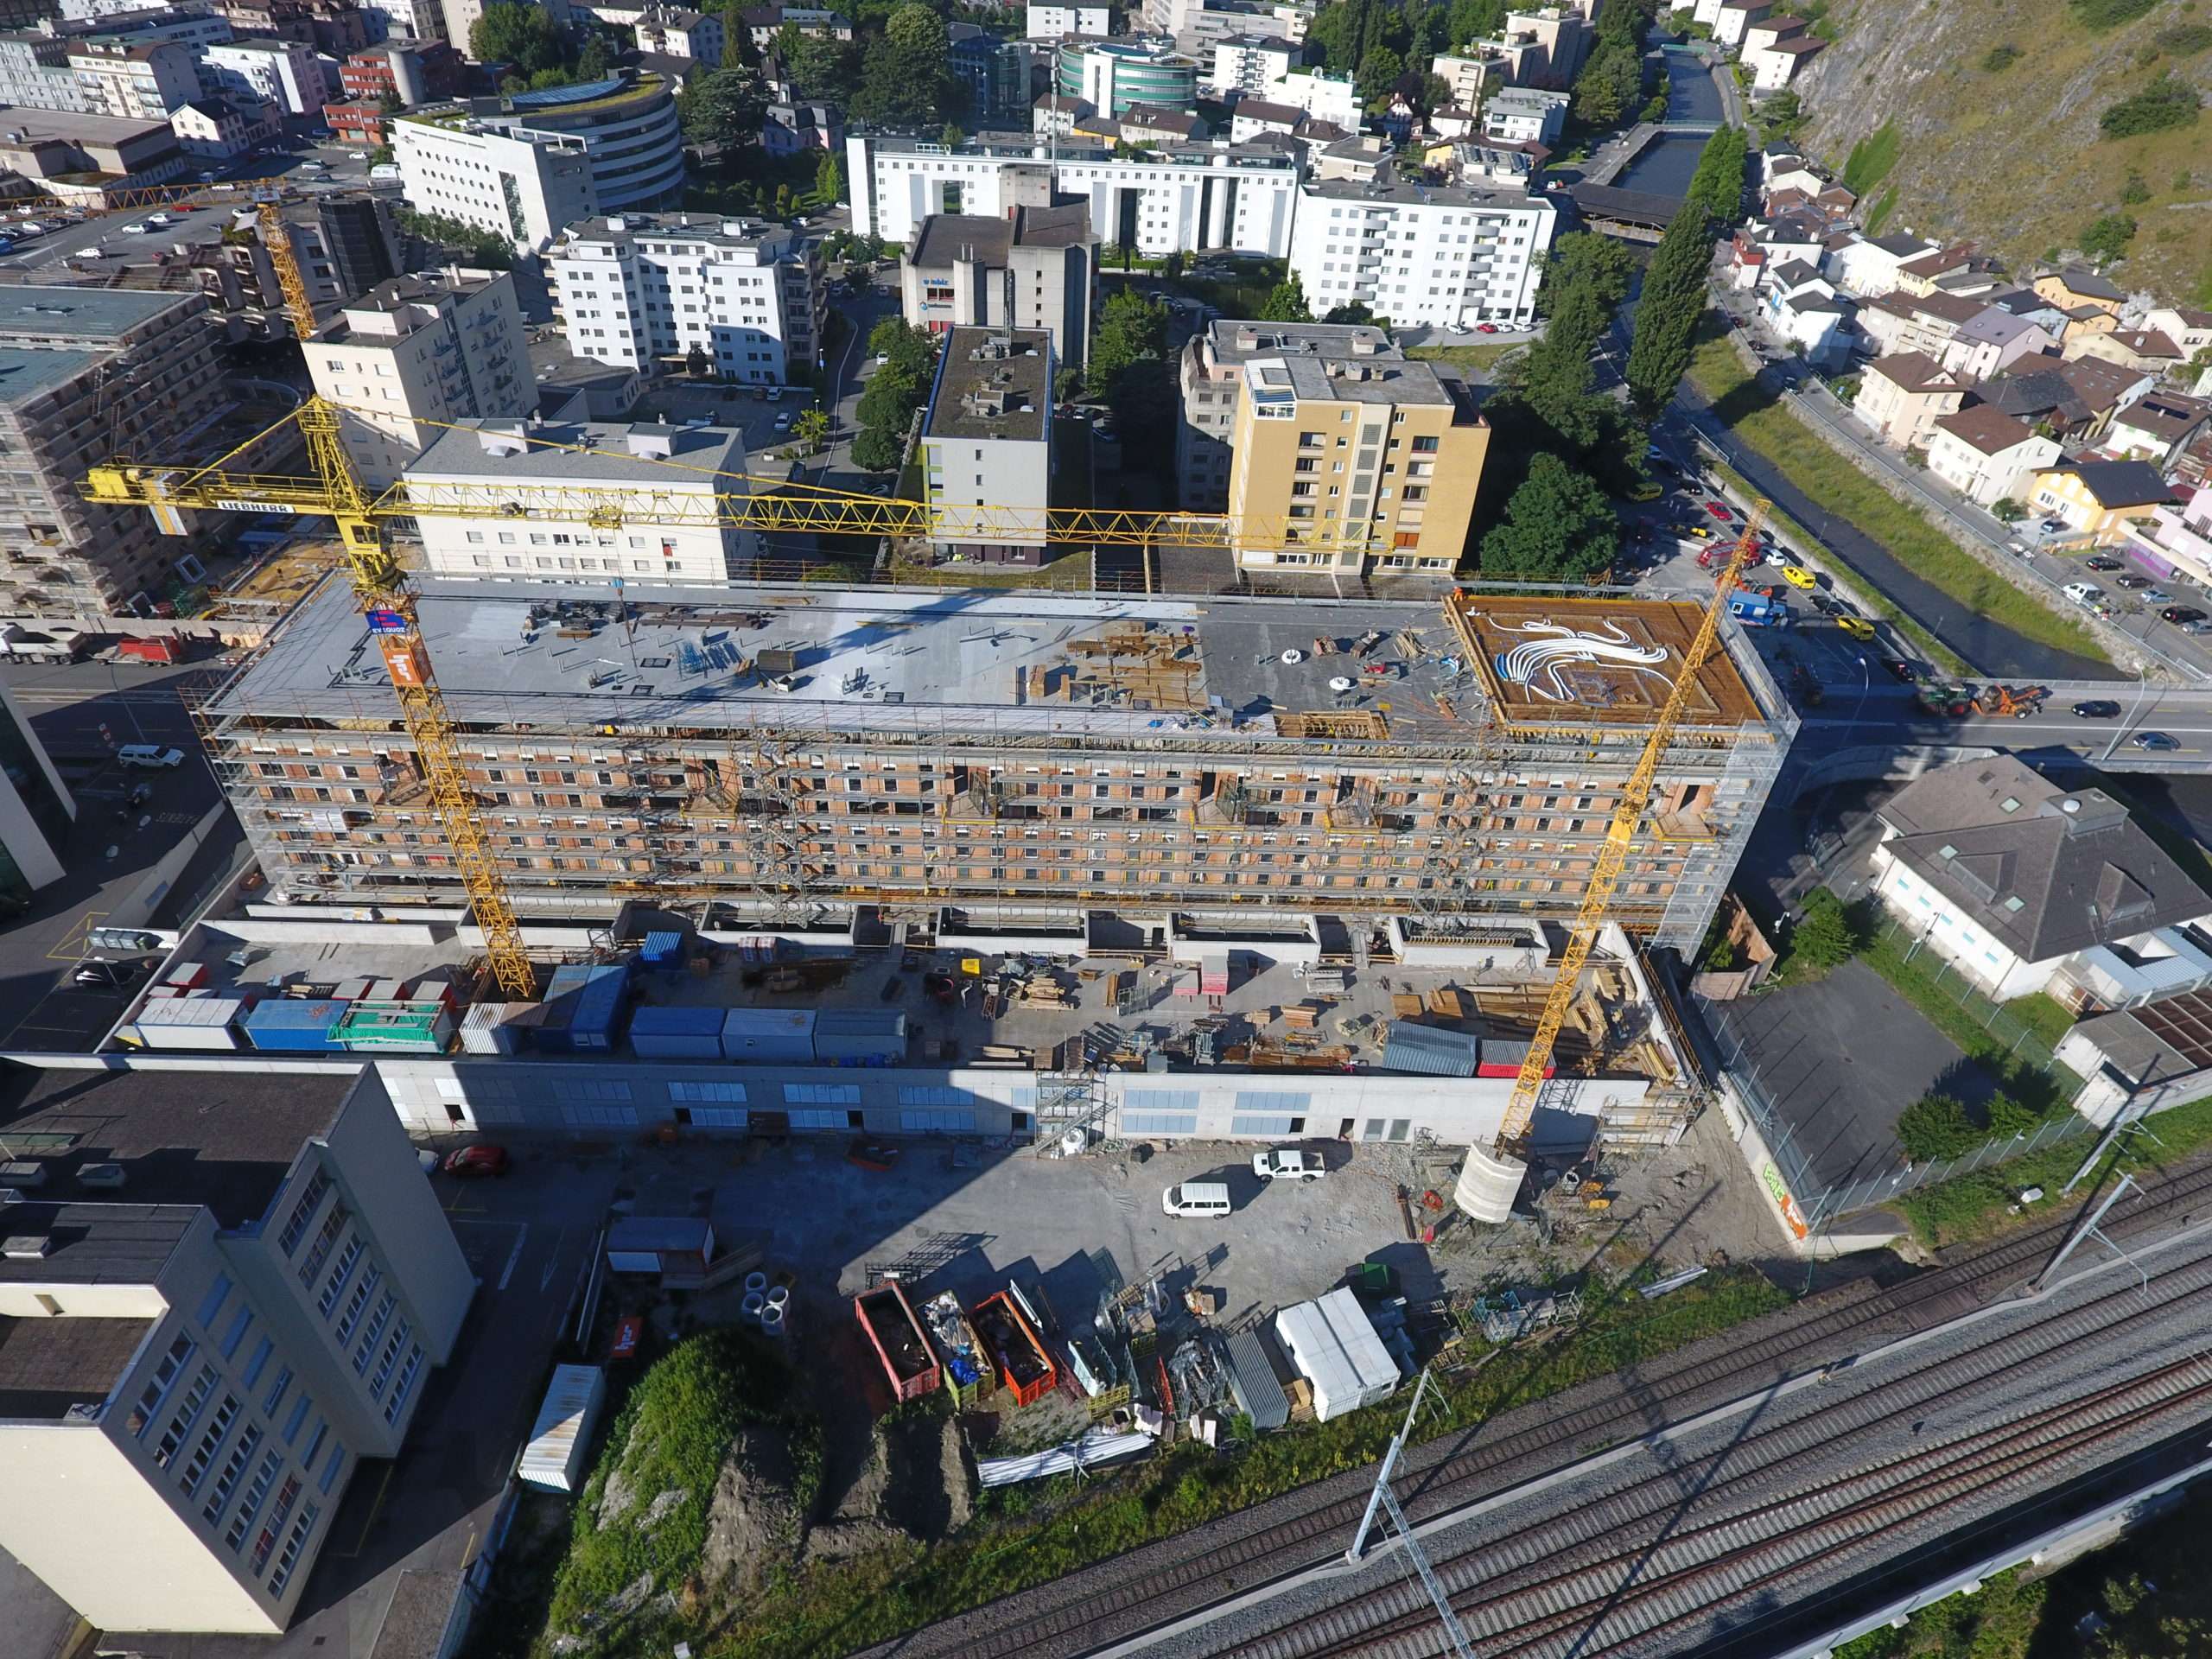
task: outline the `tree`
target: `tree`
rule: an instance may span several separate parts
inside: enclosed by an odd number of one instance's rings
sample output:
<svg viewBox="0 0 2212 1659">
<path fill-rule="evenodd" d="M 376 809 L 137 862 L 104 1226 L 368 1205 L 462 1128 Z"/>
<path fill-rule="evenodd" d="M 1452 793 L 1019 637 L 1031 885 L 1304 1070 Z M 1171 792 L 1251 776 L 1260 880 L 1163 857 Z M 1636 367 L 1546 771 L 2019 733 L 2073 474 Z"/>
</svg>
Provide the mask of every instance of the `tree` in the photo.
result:
<svg viewBox="0 0 2212 1659">
<path fill-rule="evenodd" d="M 817 163 L 815 176 L 815 195 L 824 205 L 842 200 L 845 194 L 845 181 L 842 160 L 835 151 L 825 151 Z"/>
<path fill-rule="evenodd" d="M 408 235 L 466 254 L 466 264 L 490 269 L 505 270 L 512 267 L 514 255 L 512 245 L 506 238 L 449 215 L 422 213 L 402 206 L 396 215 L 401 230 Z"/>
<path fill-rule="evenodd" d="M 1784 137 L 1793 136 L 1803 123 L 1805 117 L 1800 96 L 1795 90 L 1786 89 L 1771 96 L 1758 108 L 1758 119 L 1768 137 Z"/>
<path fill-rule="evenodd" d="M 403 111 L 405 106 L 404 102 L 396 92 L 387 91 L 380 94 L 377 101 L 379 112 L 387 116 L 395 115 Z"/>
<path fill-rule="evenodd" d="M 758 140 L 767 103 L 763 80 L 758 71 L 741 66 L 728 66 L 696 79 L 682 95 L 679 110 L 685 137 L 693 143 L 738 146 Z"/>
<path fill-rule="evenodd" d="M 1588 283 L 1599 304 L 1610 309 L 1625 299 L 1637 270 L 1636 257 L 1625 245 L 1610 237 L 1589 232 L 1569 232 L 1556 238 L 1545 261 L 1540 304 L 1548 316 L 1552 303 L 1565 289 Z"/>
<path fill-rule="evenodd" d="M 1522 354 L 1515 372 L 1513 388 L 1517 397 L 1565 448 L 1578 454 L 1596 445 L 1601 429 L 1592 358 L 1608 321 L 1593 284 L 1580 283 L 1555 291 L 1550 302 L 1545 334 Z"/>
<path fill-rule="evenodd" d="M 1732 223 L 1741 213 L 1748 146 L 1747 134 L 1742 127 L 1725 126 L 1717 130 L 1701 149 L 1699 163 L 1685 198 L 1700 204 L 1710 217 L 1723 223 Z"/>
<path fill-rule="evenodd" d="M 604 39 L 595 35 L 584 44 L 577 57 L 575 67 L 575 76 L 579 81 L 592 81 L 607 77 L 613 71 L 613 59 Z"/>
<path fill-rule="evenodd" d="M 1440 109 L 1452 107 L 1453 103 L 1451 87 L 1442 77 L 1430 72 L 1421 76 L 1415 105 L 1425 116 Z"/>
<path fill-rule="evenodd" d="M 1482 570 L 1486 577 L 1575 582 L 1594 576 L 1611 564 L 1618 546 L 1618 523 L 1605 492 L 1587 475 L 1576 471 L 1556 454 L 1541 451 L 1532 458 L 1527 476 L 1510 499 L 1503 520 L 1483 538 L 1480 556 Z"/>
<path fill-rule="evenodd" d="M 776 52 L 801 96 L 843 105 L 850 102 L 861 84 L 863 60 L 860 48 L 853 41 L 801 32 L 795 25 L 786 24 L 778 36 Z"/>
<path fill-rule="evenodd" d="M 889 125 L 915 126 L 961 113 L 966 109 L 966 88 L 950 72 L 947 31 L 938 15 L 927 5 L 911 3 L 899 6 L 887 17 L 882 35 L 866 50 L 860 86 L 852 101 L 852 113 L 863 120 Z"/>
<path fill-rule="evenodd" d="M 1094 395 L 1108 395 L 1126 368 L 1144 359 L 1165 359 L 1168 316 L 1165 303 L 1127 287 L 1114 294 L 1105 303 L 1085 362 L 1086 384 Z"/>
<path fill-rule="evenodd" d="M 940 131 L 938 142 L 947 149 L 956 148 L 965 142 L 967 134 L 958 124 L 948 122 Z"/>
<path fill-rule="evenodd" d="M 1978 1133 L 1963 1104 L 1953 1096 L 1930 1093 L 1912 1103 L 1900 1113 L 1896 1127 L 1897 1137 L 1910 1158 L 1916 1163 L 1955 1158 L 1976 1146 L 1984 1137 Z"/>
<path fill-rule="evenodd" d="M 2120 258 L 2137 232 L 2137 222 L 2132 216 L 2123 213 L 2103 215 L 2085 227 L 2078 238 L 2081 251 L 2085 257 L 2101 266 Z"/>
<path fill-rule="evenodd" d="M 1447 37 L 1455 48 L 1464 48 L 1478 41 L 1494 37 L 1502 31 L 1508 7 L 1504 0 L 1452 0 L 1448 14 Z"/>
<path fill-rule="evenodd" d="M 869 334 L 868 351 L 887 359 L 879 368 L 879 377 L 884 368 L 893 369 L 915 379 L 925 379 L 936 361 L 937 339 L 925 329 L 910 325 L 899 317 L 892 316 L 880 320 Z"/>
<path fill-rule="evenodd" d="M 712 359 L 702 343 L 693 342 L 686 353 L 686 370 L 692 377 L 700 378 L 706 376 L 712 369 Z"/>
<path fill-rule="evenodd" d="M 1857 953 L 1862 943 L 1859 925 L 1840 899 L 1827 887 L 1816 887 L 1806 896 L 1800 918 L 1788 939 L 1789 963 L 1793 976 L 1808 979 L 1821 977 Z"/>
<path fill-rule="evenodd" d="M 1282 321 L 1311 321 L 1313 318 L 1303 291 L 1301 279 L 1294 271 L 1273 287 L 1259 310 L 1259 320 Z"/>
<path fill-rule="evenodd" d="M 1335 324 L 1373 324 L 1376 318 L 1370 307 L 1363 301 L 1355 301 L 1330 308 L 1322 319 L 1325 322 Z"/>
<path fill-rule="evenodd" d="M 773 204 L 773 213 L 777 218 L 787 219 L 792 217 L 797 210 L 796 197 L 788 183 L 778 185 Z"/>
<path fill-rule="evenodd" d="M 1642 417 L 1650 421 L 1671 399 L 1689 362 L 1696 325 L 1706 302 L 1706 277 L 1713 245 L 1703 206 L 1688 200 L 1669 225 L 1645 275 L 1624 376 L 1634 407 Z"/>
<path fill-rule="evenodd" d="M 507 64 L 522 75 L 530 76 L 545 69 L 564 67 L 569 58 L 562 33 L 546 8 L 512 0 L 490 0 L 469 30 L 470 55 L 479 62 Z"/>
<path fill-rule="evenodd" d="M 855 412 L 860 426 L 852 450 L 855 464 L 866 470 L 884 471 L 899 466 L 913 414 L 927 394 L 937 350 L 936 337 L 893 316 L 880 321 L 870 334 L 869 348 L 887 359 L 874 370 Z"/>
<path fill-rule="evenodd" d="M 810 455 L 819 454 L 826 445 L 831 424 L 829 413 L 819 408 L 810 408 L 800 412 L 793 424 L 793 436 L 804 453 Z"/>
<path fill-rule="evenodd" d="M 1356 76 L 1357 88 L 1362 105 L 1372 106 L 1385 100 L 1394 86 L 1406 73 L 1405 62 L 1401 54 L 1385 44 L 1369 47 L 1359 65 Z"/>
</svg>

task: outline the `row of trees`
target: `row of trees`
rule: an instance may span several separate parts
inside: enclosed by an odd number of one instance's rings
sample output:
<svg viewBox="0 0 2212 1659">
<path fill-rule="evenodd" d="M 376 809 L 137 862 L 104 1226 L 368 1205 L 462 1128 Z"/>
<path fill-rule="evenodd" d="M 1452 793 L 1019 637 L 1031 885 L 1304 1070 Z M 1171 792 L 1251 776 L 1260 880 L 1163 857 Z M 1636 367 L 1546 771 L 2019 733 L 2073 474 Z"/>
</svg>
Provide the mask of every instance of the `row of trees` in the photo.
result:
<svg viewBox="0 0 2212 1659">
<path fill-rule="evenodd" d="M 1585 126 L 1600 130 L 1617 126 L 1641 111 L 1645 102 L 1643 92 L 1644 42 L 1656 8 L 1656 0 L 1616 0 L 1601 11 L 1592 47 L 1574 83 L 1572 114 Z"/>
<path fill-rule="evenodd" d="M 938 345 L 935 336 L 896 317 L 887 317 L 878 323 L 869 337 L 868 350 L 887 359 L 877 365 L 856 410 L 859 429 L 852 449 L 854 464 L 869 471 L 888 471 L 899 466 L 914 413 L 925 399 L 933 377 Z"/>
<path fill-rule="evenodd" d="M 469 49 L 477 61 L 508 65 L 510 73 L 501 82 L 503 92 L 537 90 L 601 79 L 613 72 L 617 49 L 601 35 L 592 32 L 581 39 L 561 28 L 543 7 L 515 0 L 490 0 L 469 29 Z"/>
</svg>

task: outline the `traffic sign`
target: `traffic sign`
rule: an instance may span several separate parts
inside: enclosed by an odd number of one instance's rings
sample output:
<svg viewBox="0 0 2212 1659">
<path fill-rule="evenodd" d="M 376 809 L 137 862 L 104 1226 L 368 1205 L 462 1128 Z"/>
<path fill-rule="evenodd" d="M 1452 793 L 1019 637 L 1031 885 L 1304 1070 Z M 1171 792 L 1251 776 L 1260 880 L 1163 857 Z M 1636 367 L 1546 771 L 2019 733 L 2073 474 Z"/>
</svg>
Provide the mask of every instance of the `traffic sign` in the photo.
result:
<svg viewBox="0 0 2212 1659">
<path fill-rule="evenodd" d="M 367 625 L 371 632 L 386 634 L 404 633 L 410 631 L 411 626 L 409 619 L 404 613 L 395 610 L 379 609 L 365 613 Z"/>
</svg>

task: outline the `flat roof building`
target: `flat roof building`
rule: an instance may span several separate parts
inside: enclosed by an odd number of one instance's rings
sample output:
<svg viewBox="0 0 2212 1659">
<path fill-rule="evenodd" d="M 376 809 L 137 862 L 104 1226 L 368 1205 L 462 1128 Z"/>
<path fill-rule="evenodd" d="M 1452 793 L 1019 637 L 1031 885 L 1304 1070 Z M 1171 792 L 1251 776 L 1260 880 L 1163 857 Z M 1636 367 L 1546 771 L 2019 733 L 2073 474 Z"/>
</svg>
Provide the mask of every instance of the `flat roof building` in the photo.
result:
<svg viewBox="0 0 2212 1659">
<path fill-rule="evenodd" d="M 1190 339 L 1178 357 L 1181 416 L 1177 433 L 1177 469 L 1180 505 L 1191 511 L 1223 512 L 1228 505 L 1232 455 L 1231 442 L 1247 362 L 1256 357 L 1310 352 L 1402 360 L 1402 354 L 1382 328 L 1363 324 L 1296 323 L 1215 320 Z"/>
<path fill-rule="evenodd" d="M 751 572 L 759 548 L 754 532 L 717 523 L 717 496 L 747 494 L 747 454 L 741 432 L 723 428 L 584 423 L 555 425 L 531 419 L 468 419 L 442 429 L 404 473 L 405 489 L 417 504 L 425 568 L 435 573 L 485 579 L 567 582 L 611 588 L 618 582 L 724 582 Z M 508 515 L 509 484 L 561 486 L 567 498 L 549 509 Z"/>
<path fill-rule="evenodd" d="M 1300 188 L 1289 263 L 1316 313 L 1357 302 L 1402 326 L 1496 323 L 1518 327 L 1533 321 L 1542 262 L 1557 227 L 1558 210 L 1547 195 L 1476 183 L 1435 185 L 1399 177 L 1394 162 L 1385 160 L 1367 180 L 1315 178 Z"/>
<path fill-rule="evenodd" d="M 957 214 L 934 215 L 925 220 L 901 262 L 902 311 L 906 322 L 940 334 L 957 327 L 982 326 L 1044 330 L 1051 335 L 1053 355 L 1063 365 L 1080 367 L 1094 323 L 1098 250 L 1087 206 L 1080 204 L 1014 207 L 1004 217 Z"/>
<path fill-rule="evenodd" d="M 207 1072 L 189 1084 L 160 1071 L 37 1072 L 13 1069 L 0 1086 L 0 1133 L 13 1159 L 39 1167 L 39 1183 L 0 1211 L 0 1462 L 10 1472 L 0 1543 L 88 1620 L 106 1630 L 273 1634 L 285 1629 L 359 1459 L 392 1458 L 404 1442 L 429 1371 L 449 1357 L 474 1289 L 472 1274 L 376 1073 L 273 1076 Z"/>
<path fill-rule="evenodd" d="M 728 926 L 790 909 L 831 918 L 962 905 L 1078 920 L 1083 913 L 1385 917 L 1443 929 L 1573 918 L 1618 797 L 1702 612 L 1698 603 L 1623 597 L 1411 601 L 1065 597 L 1028 592 L 936 596 L 810 583 L 720 593 L 639 586 L 581 596 L 574 588 L 427 582 L 417 607 L 474 789 L 505 798 L 486 835 L 521 912 L 611 914 L 636 893 L 715 907 Z M 336 579 L 309 598 L 203 709 L 210 758 L 273 886 L 301 903 L 434 906 L 459 901 L 459 874 L 425 801 L 410 744 L 347 584 Z M 1662 759 L 1653 812 L 1630 856 L 1612 918 L 1662 943 L 1694 947 L 1786 753 L 1796 717 L 1732 622 Z"/>
<path fill-rule="evenodd" d="M 1043 329 L 1001 329 L 955 327 L 945 336 L 920 437 L 925 499 L 932 509 L 933 544 L 940 557 L 995 563 L 1041 564 L 1046 557 L 1046 513 L 1052 483 L 1052 390 L 1056 367 L 1051 334 Z"/>
</svg>

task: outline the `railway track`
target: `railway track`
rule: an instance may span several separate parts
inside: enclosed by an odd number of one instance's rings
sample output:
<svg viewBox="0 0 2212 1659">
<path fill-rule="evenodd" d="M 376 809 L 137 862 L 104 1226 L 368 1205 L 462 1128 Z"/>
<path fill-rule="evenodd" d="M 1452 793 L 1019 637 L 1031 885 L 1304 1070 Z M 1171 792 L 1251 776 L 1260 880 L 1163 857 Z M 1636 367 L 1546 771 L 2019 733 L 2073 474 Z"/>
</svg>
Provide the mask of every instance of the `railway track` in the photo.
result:
<svg viewBox="0 0 2212 1659">
<path fill-rule="evenodd" d="M 1789 1377 L 1848 1361 L 1866 1348 L 1948 1321 L 2017 1290 L 2054 1254 L 2073 1226 L 2072 1209 L 2061 1217 L 1960 1255 L 1940 1268 L 1885 1288 L 1866 1279 L 1623 1373 L 1584 1384 L 1410 1451 L 1398 1487 L 1404 1510 L 1416 1522 L 1573 1464 L 1603 1445 L 1640 1436 Z M 1372 1476 L 1357 1472 L 1321 1481 L 1219 1521 L 997 1600 L 870 1649 L 870 1659 L 951 1659 L 984 1650 L 1006 1659 L 1077 1659 L 1322 1563 L 1343 1551 L 1365 1504 Z M 2212 1204 L 2212 1164 L 2141 1179 L 2144 1198 L 2107 1218 L 2104 1231 L 2116 1238 L 2178 1224 Z M 1525 1387 L 1541 1382 L 1546 1350 L 1509 1351 L 1492 1363 L 1528 1365 Z"/>
<path fill-rule="evenodd" d="M 1901 1528 L 1941 1522 L 1961 1504 L 1999 1505 L 2081 1471 L 2123 1442 L 2212 1414 L 2212 1364 L 2201 1343 L 2100 1387 L 2023 1409 L 2002 1398 L 2055 1356 L 2097 1353 L 2143 1317 L 2212 1296 L 2212 1244 L 2154 1275 L 2145 1301 L 2127 1294 L 2084 1305 L 1936 1352 L 1901 1376 L 1872 1384 L 1843 1402 L 1790 1400 L 1771 1421 L 1762 1406 L 1747 1408 L 1740 1428 L 1703 1453 L 1624 1462 L 1617 1479 L 1577 1482 L 1551 1510 L 1511 1522 L 1504 1504 L 1429 1539 L 1434 1571 L 1477 1651 L 1547 1659 L 1643 1651 L 1684 1641 L 1815 1565 L 1829 1571 L 1854 1555 L 1896 1549 Z M 1364 1590 L 1319 1611 L 1300 1608 L 1275 1627 L 1206 1648 L 1224 1659 L 1428 1659 L 1448 1649 L 1434 1610 L 1417 1582 Z M 1992 1409 L 1990 1421 L 1923 1438 L 1918 1431 L 1948 1410 L 1957 1417 Z"/>
</svg>

